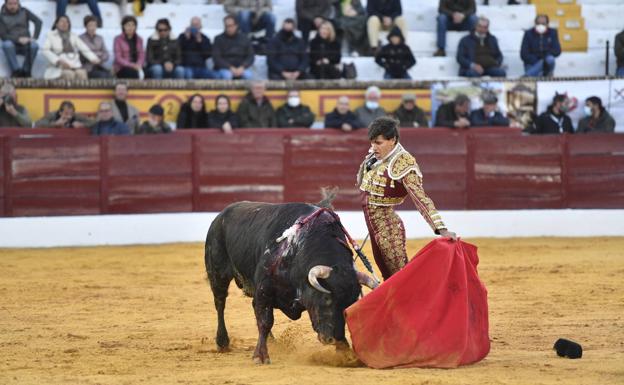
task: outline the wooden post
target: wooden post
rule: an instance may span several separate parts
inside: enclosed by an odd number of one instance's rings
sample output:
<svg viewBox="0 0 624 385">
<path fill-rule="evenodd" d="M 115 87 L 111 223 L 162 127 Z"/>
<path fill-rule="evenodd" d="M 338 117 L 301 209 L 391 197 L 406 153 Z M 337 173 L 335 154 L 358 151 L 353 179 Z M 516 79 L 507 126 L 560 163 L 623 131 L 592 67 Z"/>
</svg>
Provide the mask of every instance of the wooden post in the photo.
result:
<svg viewBox="0 0 624 385">
<path fill-rule="evenodd" d="M 109 153 L 108 149 L 109 145 L 109 141 L 108 136 L 104 135 L 99 137 L 100 163 L 100 214 L 107 214 L 109 211 L 108 203 L 109 199 Z"/>
</svg>

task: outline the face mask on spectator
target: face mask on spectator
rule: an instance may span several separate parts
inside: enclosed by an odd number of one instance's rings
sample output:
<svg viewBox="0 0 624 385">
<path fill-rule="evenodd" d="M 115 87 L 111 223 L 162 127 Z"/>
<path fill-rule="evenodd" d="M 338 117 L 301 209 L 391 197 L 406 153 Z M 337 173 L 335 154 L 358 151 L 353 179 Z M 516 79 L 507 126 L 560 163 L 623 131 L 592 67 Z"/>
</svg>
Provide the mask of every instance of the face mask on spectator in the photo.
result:
<svg viewBox="0 0 624 385">
<path fill-rule="evenodd" d="M 539 24 L 535 26 L 535 29 L 538 34 L 544 34 L 547 30 L 547 26 L 542 24 Z"/>
<path fill-rule="evenodd" d="M 487 35 L 486 33 L 475 32 L 475 35 L 480 39 L 485 39 Z"/>
<path fill-rule="evenodd" d="M 584 115 L 587 116 L 587 117 L 592 115 L 592 110 L 590 106 L 585 105 L 583 109 Z"/>
<path fill-rule="evenodd" d="M 296 107 L 300 105 L 300 98 L 295 96 L 291 97 L 288 97 L 288 101 L 287 101 L 289 106 L 292 107 Z"/>
<path fill-rule="evenodd" d="M 191 35 L 195 35 L 199 32 L 197 28 L 195 27 L 190 27 L 190 33 Z"/>
<path fill-rule="evenodd" d="M 378 108 L 379 107 L 379 103 L 375 101 L 366 101 L 365 106 L 366 104 L 366 108 L 370 110 L 374 110 Z"/>
<path fill-rule="evenodd" d="M 495 116 L 495 111 L 493 110 L 488 113 L 488 117 L 492 118 L 493 117 Z"/>
</svg>

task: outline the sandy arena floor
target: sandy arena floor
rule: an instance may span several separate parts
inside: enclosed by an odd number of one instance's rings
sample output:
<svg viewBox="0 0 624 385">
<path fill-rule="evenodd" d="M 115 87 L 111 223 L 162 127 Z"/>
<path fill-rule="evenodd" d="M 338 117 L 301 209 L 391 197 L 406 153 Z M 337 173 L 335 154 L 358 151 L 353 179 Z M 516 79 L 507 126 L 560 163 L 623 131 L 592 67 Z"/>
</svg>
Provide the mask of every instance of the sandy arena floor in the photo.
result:
<svg viewBox="0 0 624 385">
<path fill-rule="evenodd" d="M 358 384 L 406 385 L 411 384 L 597 384 L 624 384 L 624 238 L 560 239 L 468 239 L 479 247 L 480 273 L 489 291 L 491 351 L 486 359 L 475 365 L 448 370 L 429 369 L 374 370 L 361 366 L 353 356 L 337 355 L 332 349 L 318 344 L 307 314 L 295 323 L 276 311 L 275 341 L 268 345 L 273 365 L 255 366 L 251 357 L 257 334 L 250 302 L 235 286 L 231 285 L 226 317 L 234 351 L 226 354 L 215 353 L 216 317 L 211 294 L 205 279 L 202 244 L 176 244 L 160 246 L 0 250 L 0 384 L 138 384 Z M 585 349 L 581 360 L 559 359 L 551 348 L 558 336 L 579 341 Z M 427 240 L 416 240 L 409 243 L 410 256 L 425 244 Z"/>
</svg>

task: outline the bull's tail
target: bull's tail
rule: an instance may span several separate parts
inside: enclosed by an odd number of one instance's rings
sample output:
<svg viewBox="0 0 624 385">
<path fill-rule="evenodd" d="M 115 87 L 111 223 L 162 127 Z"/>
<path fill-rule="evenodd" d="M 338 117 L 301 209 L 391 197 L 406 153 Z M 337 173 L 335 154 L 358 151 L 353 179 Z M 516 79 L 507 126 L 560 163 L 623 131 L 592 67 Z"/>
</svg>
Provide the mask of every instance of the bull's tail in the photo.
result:
<svg viewBox="0 0 624 385">
<path fill-rule="evenodd" d="M 336 186 L 332 187 L 322 187 L 321 190 L 322 200 L 316 204 L 317 206 L 334 210 L 334 208 L 332 205 L 333 200 L 336 198 L 339 188 Z"/>
</svg>

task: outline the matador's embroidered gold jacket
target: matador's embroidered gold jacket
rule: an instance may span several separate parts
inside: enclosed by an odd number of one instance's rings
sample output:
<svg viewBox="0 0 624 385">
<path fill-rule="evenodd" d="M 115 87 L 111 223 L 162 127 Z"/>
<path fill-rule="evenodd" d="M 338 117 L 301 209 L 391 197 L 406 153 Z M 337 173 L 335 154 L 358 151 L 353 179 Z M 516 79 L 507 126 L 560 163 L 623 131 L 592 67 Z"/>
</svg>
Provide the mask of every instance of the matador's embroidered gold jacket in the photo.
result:
<svg viewBox="0 0 624 385">
<path fill-rule="evenodd" d="M 405 150 L 398 142 L 394 149 L 384 159 L 375 161 L 372 153 L 368 154 L 360 166 L 357 179 L 359 187 L 366 195 L 368 205 L 377 206 L 394 206 L 402 203 L 407 195 L 411 197 L 416 207 L 435 233 L 446 228 L 432 201 L 426 194 L 422 185 L 422 175 L 414 157 Z M 374 162 L 368 171 L 366 168 Z"/>
</svg>

